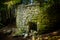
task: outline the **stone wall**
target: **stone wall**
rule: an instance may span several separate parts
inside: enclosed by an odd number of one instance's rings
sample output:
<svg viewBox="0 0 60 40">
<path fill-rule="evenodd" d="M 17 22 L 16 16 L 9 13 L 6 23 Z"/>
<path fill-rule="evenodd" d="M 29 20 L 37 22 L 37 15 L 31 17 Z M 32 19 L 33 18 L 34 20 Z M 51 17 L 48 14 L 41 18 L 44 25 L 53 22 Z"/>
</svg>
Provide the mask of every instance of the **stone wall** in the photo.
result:
<svg viewBox="0 0 60 40">
<path fill-rule="evenodd" d="M 38 18 L 39 20 L 38 16 L 40 15 L 40 11 L 39 7 L 40 9 L 39 5 L 19 5 L 17 9 L 17 15 L 16 20 L 17 24 L 16 22 L 17 26 L 17 28 L 20 30 L 25 30 L 27 32 L 29 29 L 29 22 L 36 23 L 38 29 L 39 23 Z M 33 26 L 34 26 L 34 25 L 33 24 Z"/>
</svg>

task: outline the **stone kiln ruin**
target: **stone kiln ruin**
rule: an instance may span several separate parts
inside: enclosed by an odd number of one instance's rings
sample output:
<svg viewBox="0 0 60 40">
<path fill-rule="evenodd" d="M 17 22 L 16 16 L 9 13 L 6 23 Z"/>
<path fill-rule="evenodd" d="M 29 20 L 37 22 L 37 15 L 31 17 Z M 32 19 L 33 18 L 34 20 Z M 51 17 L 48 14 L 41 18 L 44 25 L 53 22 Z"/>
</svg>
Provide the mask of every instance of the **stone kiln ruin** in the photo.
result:
<svg viewBox="0 0 60 40">
<path fill-rule="evenodd" d="M 24 30 L 27 32 L 29 31 L 29 29 L 33 30 L 38 30 L 39 23 L 38 18 L 39 20 L 38 15 L 40 15 L 40 13 L 39 4 L 37 2 L 36 4 L 34 3 L 35 4 L 30 5 L 32 4 L 24 5 L 23 4 L 18 6 L 17 11 L 17 16 L 16 20 L 17 24 L 17 29 L 18 27 L 19 31 Z M 34 28 L 35 28 L 36 29 L 34 29 Z"/>
</svg>

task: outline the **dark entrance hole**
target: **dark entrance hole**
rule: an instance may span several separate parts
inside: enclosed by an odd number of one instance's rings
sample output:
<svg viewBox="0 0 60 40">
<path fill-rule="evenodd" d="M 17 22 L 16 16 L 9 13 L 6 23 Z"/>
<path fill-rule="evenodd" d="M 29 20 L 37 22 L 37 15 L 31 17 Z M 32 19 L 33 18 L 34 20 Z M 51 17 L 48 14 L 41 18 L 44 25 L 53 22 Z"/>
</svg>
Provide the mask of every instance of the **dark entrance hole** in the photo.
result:
<svg viewBox="0 0 60 40">
<path fill-rule="evenodd" d="M 31 30 L 36 31 L 37 31 L 37 23 L 35 22 L 29 22 L 29 32 L 31 32 Z"/>
</svg>

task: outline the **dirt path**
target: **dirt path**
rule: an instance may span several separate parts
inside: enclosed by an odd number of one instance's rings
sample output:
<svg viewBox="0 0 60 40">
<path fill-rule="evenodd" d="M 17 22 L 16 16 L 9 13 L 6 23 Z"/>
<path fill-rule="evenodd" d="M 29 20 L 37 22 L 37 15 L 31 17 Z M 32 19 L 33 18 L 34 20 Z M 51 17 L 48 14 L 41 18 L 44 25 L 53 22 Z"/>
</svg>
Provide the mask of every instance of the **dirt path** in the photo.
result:
<svg viewBox="0 0 60 40">
<path fill-rule="evenodd" d="M 0 29 L 0 40 L 60 40 L 60 30 L 55 31 L 47 34 L 45 34 L 34 36 L 30 36 L 29 38 L 29 36 L 26 38 L 21 37 L 23 36 L 14 36 L 14 37 L 11 35 L 13 31 L 12 28 L 16 28 L 16 27 L 15 23 L 14 25 L 8 25 L 7 27 Z M 7 34 L 6 32 L 7 30 Z M 5 30 L 6 30 L 6 31 L 5 32 Z M 9 30 L 10 30 L 10 31 L 9 32 Z"/>
</svg>

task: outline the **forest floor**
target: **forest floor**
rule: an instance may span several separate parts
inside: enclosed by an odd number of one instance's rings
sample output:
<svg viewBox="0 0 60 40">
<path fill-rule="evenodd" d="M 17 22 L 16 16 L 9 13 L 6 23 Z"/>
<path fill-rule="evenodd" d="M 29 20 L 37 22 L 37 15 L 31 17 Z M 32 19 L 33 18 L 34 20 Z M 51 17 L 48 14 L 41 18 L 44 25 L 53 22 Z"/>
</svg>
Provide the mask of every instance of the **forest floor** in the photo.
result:
<svg viewBox="0 0 60 40">
<path fill-rule="evenodd" d="M 5 27 L 1 29 L 0 30 L 0 40 L 60 40 L 60 30 L 59 30 L 45 34 L 38 35 L 34 36 L 29 36 L 25 38 L 21 36 L 12 36 L 12 30 L 11 32 L 12 28 L 16 28 L 15 26 L 17 25 L 14 24 L 12 25 L 7 25 L 11 27 Z M 8 30 L 9 30 L 8 32 L 7 30 Z M 6 34 L 6 30 L 7 32 Z M 14 26 L 15 27 L 13 27 L 13 26 Z"/>
</svg>

